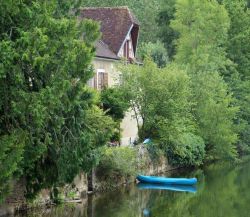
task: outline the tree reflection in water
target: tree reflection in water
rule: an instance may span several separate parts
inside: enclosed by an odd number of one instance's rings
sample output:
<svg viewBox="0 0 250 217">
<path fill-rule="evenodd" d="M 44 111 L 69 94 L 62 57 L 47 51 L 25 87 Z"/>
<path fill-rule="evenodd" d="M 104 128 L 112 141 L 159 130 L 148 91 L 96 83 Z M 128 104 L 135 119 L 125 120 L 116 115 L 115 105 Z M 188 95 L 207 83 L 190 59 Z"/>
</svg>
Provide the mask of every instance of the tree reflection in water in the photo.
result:
<svg viewBox="0 0 250 217">
<path fill-rule="evenodd" d="M 250 181 L 250 162 L 236 167 L 228 165 L 212 165 L 202 170 L 191 172 L 182 172 L 173 176 L 193 177 L 194 176 L 198 178 L 197 192 L 195 193 L 164 190 L 156 189 L 148 189 L 140 190 L 134 184 L 103 195 L 90 197 L 86 204 L 60 206 L 52 209 L 23 215 L 18 215 L 24 217 L 72 217 L 184 217 L 192 217 L 196 216 L 209 217 L 249 217 L 250 209 L 250 189 L 249 185 Z"/>
</svg>

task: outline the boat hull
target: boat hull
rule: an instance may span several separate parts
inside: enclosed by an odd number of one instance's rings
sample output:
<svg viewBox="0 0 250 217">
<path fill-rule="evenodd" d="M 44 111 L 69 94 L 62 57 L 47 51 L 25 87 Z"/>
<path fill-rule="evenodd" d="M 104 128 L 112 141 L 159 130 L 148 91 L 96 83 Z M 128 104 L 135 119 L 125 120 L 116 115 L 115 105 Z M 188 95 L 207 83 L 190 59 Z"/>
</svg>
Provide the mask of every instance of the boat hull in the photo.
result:
<svg viewBox="0 0 250 217">
<path fill-rule="evenodd" d="M 197 183 L 197 179 L 195 178 L 168 178 L 164 177 L 148 176 L 138 175 L 136 179 L 142 183 L 162 184 L 171 185 L 193 185 Z"/>
</svg>

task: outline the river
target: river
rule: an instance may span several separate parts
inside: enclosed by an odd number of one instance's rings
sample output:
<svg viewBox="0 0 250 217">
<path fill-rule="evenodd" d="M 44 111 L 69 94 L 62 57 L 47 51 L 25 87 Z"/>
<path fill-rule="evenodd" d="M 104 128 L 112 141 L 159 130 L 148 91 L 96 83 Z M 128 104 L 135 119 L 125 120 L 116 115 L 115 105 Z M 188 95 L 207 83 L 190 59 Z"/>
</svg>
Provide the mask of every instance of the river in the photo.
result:
<svg viewBox="0 0 250 217">
<path fill-rule="evenodd" d="M 70 204 L 58 206 L 53 208 L 34 211 L 18 215 L 18 217 L 250 217 L 250 163 L 245 163 L 237 166 L 221 164 L 211 165 L 203 169 L 199 169 L 195 171 L 188 171 L 184 170 L 165 175 L 179 177 L 198 177 L 198 183 L 196 188 L 180 188 L 170 190 L 150 189 L 145 189 L 149 186 L 138 186 L 134 184 L 122 187 L 112 192 L 103 194 L 99 196 L 91 196 L 86 203 L 80 204 Z"/>
</svg>

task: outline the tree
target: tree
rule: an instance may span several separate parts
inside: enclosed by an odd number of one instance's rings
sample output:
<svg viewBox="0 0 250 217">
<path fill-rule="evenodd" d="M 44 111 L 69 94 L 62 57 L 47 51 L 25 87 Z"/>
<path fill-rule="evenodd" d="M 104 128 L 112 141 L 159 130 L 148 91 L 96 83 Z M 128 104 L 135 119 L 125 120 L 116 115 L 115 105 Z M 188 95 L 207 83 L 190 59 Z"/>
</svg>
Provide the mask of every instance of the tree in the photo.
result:
<svg viewBox="0 0 250 217">
<path fill-rule="evenodd" d="M 157 25 L 159 26 L 159 31 L 158 36 L 162 42 L 163 42 L 166 49 L 167 49 L 168 56 L 171 61 L 176 53 L 176 46 L 175 41 L 178 37 L 179 33 L 172 28 L 170 24 L 172 19 L 174 19 L 175 9 L 175 4 L 176 0 L 171 0 L 166 2 L 165 3 L 163 9 L 158 13 L 156 21 L 157 21 Z"/>
<path fill-rule="evenodd" d="M 223 3 L 228 12 L 230 19 L 230 26 L 228 35 L 227 50 L 228 56 L 233 62 L 237 64 L 236 68 L 242 77 L 243 81 L 250 77 L 250 51 L 249 53 L 250 47 L 250 11 L 247 7 L 245 0 L 234 0 L 230 1 L 228 0 L 224 0 Z"/>
<path fill-rule="evenodd" d="M 28 195 L 32 197 L 40 188 L 55 186 L 71 181 L 80 170 L 89 171 L 93 161 L 93 150 L 97 147 L 105 144 L 112 134 L 112 120 L 104 115 L 103 111 L 96 107 L 95 93 L 86 87 L 87 80 L 91 78 L 93 74 L 91 63 L 94 53 L 94 44 L 99 35 L 99 28 L 97 24 L 89 20 L 79 22 L 76 17 L 70 16 L 74 5 L 67 1 L 43 1 L 33 0 L 15 1 L 7 0 L 0 4 L 0 11 L 2 18 L 0 22 L 0 138 L 4 145 L 0 155 L 0 168 L 7 169 L 3 159 L 9 159 L 9 173 L 5 175 L 1 172 L 0 176 L 11 178 L 15 172 L 27 178 Z M 15 151 L 11 151 L 15 147 Z"/>
<path fill-rule="evenodd" d="M 26 137 L 25 133 L 21 130 L 18 131 L 14 131 L 9 135 L 1 136 L 0 139 L 0 169 L 1 173 L 0 178 L 0 205 L 3 200 L 4 200 L 5 196 L 9 193 L 9 181 L 12 177 L 13 173 L 17 171 L 19 168 L 19 164 L 22 159 L 23 153 L 23 148 L 25 144 Z"/>
<path fill-rule="evenodd" d="M 156 64 L 146 59 L 143 66 L 128 65 L 121 68 L 123 75 L 122 87 L 130 99 L 130 103 L 136 115 L 137 120 L 142 119 L 142 125 L 138 124 L 139 128 L 139 133 L 140 139 L 151 138 L 159 144 L 163 150 L 167 152 L 168 156 L 172 163 L 183 165 L 193 165 L 201 164 L 204 156 L 204 151 L 203 140 L 196 135 L 196 127 L 191 112 L 191 104 L 190 102 L 191 94 L 189 78 L 185 71 L 181 70 L 175 65 L 172 64 L 165 68 L 157 68 Z M 197 142 L 191 144 L 189 140 L 197 140 Z M 199 151 L 191 152 L 197 148 Z M 196 162 L 192 159 L 197 159 Z"/>
<path fill-rule="evenodd" d="M 125 113 L 129 108 L 129 104 L 127 99 L 125 97 L 124 99 L 124 94 L 122 90 L 118 87 L 111 87 L 113 88 L 108 88 L 104 89 L 101 93 L 101 100 L 102 106 L 106 114 L 110 115 L 114 120 L 119 122 L 124 118 L 125 114 Z"/>
<path fill-rule="evenodd" d="M 113 136 L 111 138 L 111 142 L 120 142 L 121 140 L 121 131 L 120 126 L 122 121 L 125 116 L 125 114 L 128 110 L 129 108 L 129 104 L 128 100 L 123 92 L 124 91 L 117 86 L 116 87 L 106 88 L 101 92 L 101 96 L 100 103 L 101 101 L 101 106 L 106 114 L 110 116 L 114 120 L 115 124 L 115 128 Z"/>
<path fill-rule="evenodd" d="M 233 121 L 236 117 L 237 107 L 233 107 L 234 100 L 229 90 L 227 85 L 220 74 L 230 62 L 226 57 L 225 46 L 225 42 L 227 38 L 227 33 L 229 26 L 229 18 L 223 5 L 219 5 L 216 1 L 207 1 L 201 2 L 197 0 L 177 0 L 176 5 L 176 10 L 175 19 L 171 24 L 172 28 L 180 33 L 180 37 L 177 41 L 177 53 L 175 57 L 176 63 L 182 65 L 187 69 L 188 73 L 191 77 L 193 94 L 193 100 L 194 104 L 193 109 L 193 113 L 198 123 L 199 131 L 199 135 L 205 140 L 208 159 L 229 158 L 234 158 L 236 155 L 235 144 L 237 140 L 237 135 Z"/>
<path fill-rule="evenodd" d="M 139 55 L 142 59 L 143 60 L 146 58 L 152 58 L 152 59 L 157 65 L 157 66 L 161 68 L 166 66 L 166 65 L 168 61 L 167 50 L 165 49 L 163 44 L 159 41 L 158 41 L 155 43 L 150 42 L 146 43 L 142 43 L 138 51 Z"/>
<path fill-rule="evenodd" d="M 236 103 L 240 108 L 239 116 L 236 122 L 239 128 L 240 134 L 239 133 L 240 139 L 238 145 L 238 151 L 242 154 L 246 154 L 250 152 L 250 148 L 249 144 L 250 138 L 250 112 L 249 108 L 250 102 L 250 60 L 250 12 L 248 7 L 247 9 L 247 2 L 243 0 L 224 0 L 223 2 L 228 12 L 230 19 L 230 25 L 227 44 L 227 57 L 235 64 L 223 75 L 226 77 L 227 81 L 237 100 Z"/>
<path fill-rule="evenodd" d="M 168 140 L 179 132 L 182 132 L 186 125 L 190 121 L 189 117 L 190 113 L 190 103 L 189 105 L 190 90 L 188 84 L 189 80 L 185 72 L 181 71 L 175 66 L 172 65 L 162 69 L 158 68 L 155 63 L 147 59 L 143 66 L 127 65 L 121 68 L 122 73 L 122 87 L 130 100 L 131 106 L 137 115 L 137 119 L 142 119 L 143 121 L 139 129 L 141 138 L 143 140 L 145 137 L 158 138 L 164 134 L 160 130 L 163 125 L 167 127 L 164 137 L 169 138 Z"/>
</svg>

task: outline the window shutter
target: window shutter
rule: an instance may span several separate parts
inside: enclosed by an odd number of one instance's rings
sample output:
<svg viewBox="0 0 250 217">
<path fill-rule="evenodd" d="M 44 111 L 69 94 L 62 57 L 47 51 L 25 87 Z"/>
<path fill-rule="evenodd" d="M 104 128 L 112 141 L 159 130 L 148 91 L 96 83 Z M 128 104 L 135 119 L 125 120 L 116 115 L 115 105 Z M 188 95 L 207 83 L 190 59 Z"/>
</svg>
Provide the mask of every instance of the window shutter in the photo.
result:
<svg viewBox="0 0 250 217">
<path fill-rule="evenodd" d="M 94 78 L 94 88 L 97 89 L 97 73 L 95 73 Z"/>
<path fill-rule="evenodd" d="M 126 53 L 127 60 L 129 57 L 129 39 L 126 43 L 127 49 L 126 47 L 127 55 Z"/>
<path fill-rule="evenodd" d="M 108 73 L 104 73 L 104 78 L 103 87 L 108 87 Z"/>
</svg>

